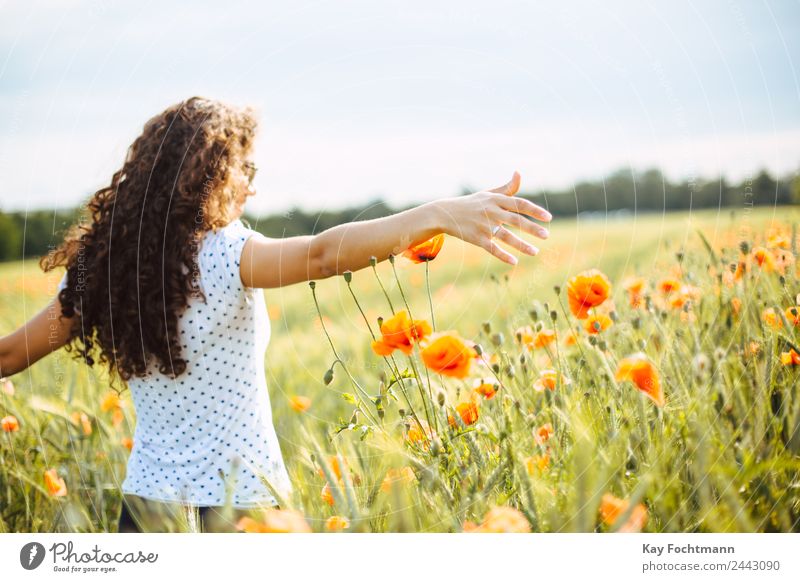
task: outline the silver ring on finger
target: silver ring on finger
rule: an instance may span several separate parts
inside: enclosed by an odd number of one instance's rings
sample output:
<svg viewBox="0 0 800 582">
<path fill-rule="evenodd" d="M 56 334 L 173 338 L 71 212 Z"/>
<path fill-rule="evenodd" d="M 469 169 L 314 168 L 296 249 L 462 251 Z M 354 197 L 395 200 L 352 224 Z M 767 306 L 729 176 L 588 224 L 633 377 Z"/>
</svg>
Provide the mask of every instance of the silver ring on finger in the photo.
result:
<svg viewBox="0 0 800 582">
<path fill-rule="evenodd" d="M 502 227 L 502 225 L 497 225 L 493 227 L 491 231 L 492 238 L 494 238 L 497 234 L 497 233 Z"/>
</svg>

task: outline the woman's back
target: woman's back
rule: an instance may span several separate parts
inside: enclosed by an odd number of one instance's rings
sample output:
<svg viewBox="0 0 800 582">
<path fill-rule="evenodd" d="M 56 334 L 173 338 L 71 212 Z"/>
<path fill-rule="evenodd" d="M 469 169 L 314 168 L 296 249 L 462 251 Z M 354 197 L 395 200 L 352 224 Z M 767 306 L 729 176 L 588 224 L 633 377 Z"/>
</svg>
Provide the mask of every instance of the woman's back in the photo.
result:
<svg viewBox="0 0 800 582">
<path fill-rule="evenodd" d="M 151 364 L 146 377 L 128 380 L 137 415 L 134 443 L 122 491 L 155 500 L 185 502 L 203 506 L 220 506 L 226 502 L 226 479 L 230 478 L 232 504 L 237 507 L 277 503 L 257 474 L 262 473 L 282 491 L 288 491 L 290 484 L 273 425 L 264 369 L 264 357 L 271 330 L 261 290 L 243 287 L 239 273 L 240 252 L 246 240 L 255 233 L 236 219 L 226 227 L 205 233 L 198 254 L 200 284 L 206 299 L 192 297 L 188 306 L 180 317 L 179 331 L 183 357 L 187 363 L 186 371 L 175 379 L 159 372 L 156 363 Z"/>
</svg>

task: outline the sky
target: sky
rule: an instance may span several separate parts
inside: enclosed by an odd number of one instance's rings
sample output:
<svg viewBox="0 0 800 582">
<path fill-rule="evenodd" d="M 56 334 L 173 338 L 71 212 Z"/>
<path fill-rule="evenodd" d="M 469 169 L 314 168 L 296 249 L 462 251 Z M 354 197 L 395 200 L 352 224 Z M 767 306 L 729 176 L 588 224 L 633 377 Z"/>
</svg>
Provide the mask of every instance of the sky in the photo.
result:
<svg viewBox="0 0 800 582">
<path fill-rule="evenodd" d="M 76 206 L 95 190 L 107 184 L 147 120 L 170 105 L 196 94 L 257 108 L 261 125 L 255 154 L 257 195 L 248 201 L 247 211 L 258 214 L 283 212 L 297 206 L 309 210 L 337 209 L 382 198 L 397 206 L 498 186 L 520 171 L 523 191 L 570 187 L 582 179 L 597 179 L 619 169 L 642 170 L 656 166 L 673 179 L 726 177 L 737 182 L 764 168 L 781 175 L 800 170 L 800 2 L 745 0 L 602 2 L 441 1 L 193 1 L 33 0 L 0 2 L 0 211 Z"/>
</svg>

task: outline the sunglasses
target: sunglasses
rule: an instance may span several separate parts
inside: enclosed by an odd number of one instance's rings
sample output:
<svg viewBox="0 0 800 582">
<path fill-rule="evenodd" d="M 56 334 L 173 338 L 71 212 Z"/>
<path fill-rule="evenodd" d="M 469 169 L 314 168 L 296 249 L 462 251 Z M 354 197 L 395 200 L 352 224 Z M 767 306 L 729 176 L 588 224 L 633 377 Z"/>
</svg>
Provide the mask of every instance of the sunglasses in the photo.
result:
<svg viewBox="0 0 800 582">
<path fill-rule="evenodd" d="M 245 162 L 243 165 L 246 174 L 250 183 L 253 183 L 258 168 L 256 166 L 253 162 Z"/>
</svg>

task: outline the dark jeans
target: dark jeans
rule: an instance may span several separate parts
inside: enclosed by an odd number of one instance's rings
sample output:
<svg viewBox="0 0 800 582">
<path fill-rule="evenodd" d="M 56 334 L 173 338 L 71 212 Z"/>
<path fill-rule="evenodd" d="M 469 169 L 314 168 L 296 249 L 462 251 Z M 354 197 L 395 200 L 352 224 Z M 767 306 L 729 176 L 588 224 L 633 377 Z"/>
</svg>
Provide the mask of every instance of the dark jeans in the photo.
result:
<svg viewBox="0 0 800 582">
<path fill-rule="evenodd" d="M 257 510 L 211 506 L 186 506 L 176 503 L 159 502 L 129 494 L 123 495 L 122 508 L 118 524 L 118 533 L 167 533 L 190 532 L 235 532 L 237 521 L 246 515 L 259 519 Z"/>
<path fill-rule="evenodd" d="M 162 533 L 170 531 L 164 527 L 153 529 L 148 528 L 142 521 L 140 512 L 135 509 L 129 509 L 127 501 L 123 500 L 118 526 L 118 533 L 144 533 L 148 532 L 155 533 Z M 200 506 L 196 508 L 198 511 L 198 521 L 197 523 L 198 531 L 208 531 L 209 522 L 208 524 L 209 511 L 213 508 L 205 506 Z M 159 502 L 147 501 L 148 507 L 152 507 Z M 134 514 L 139 518 L 135 519 Z M 164 510 L 163 514 L 167 514 Z"/>
</svg>

